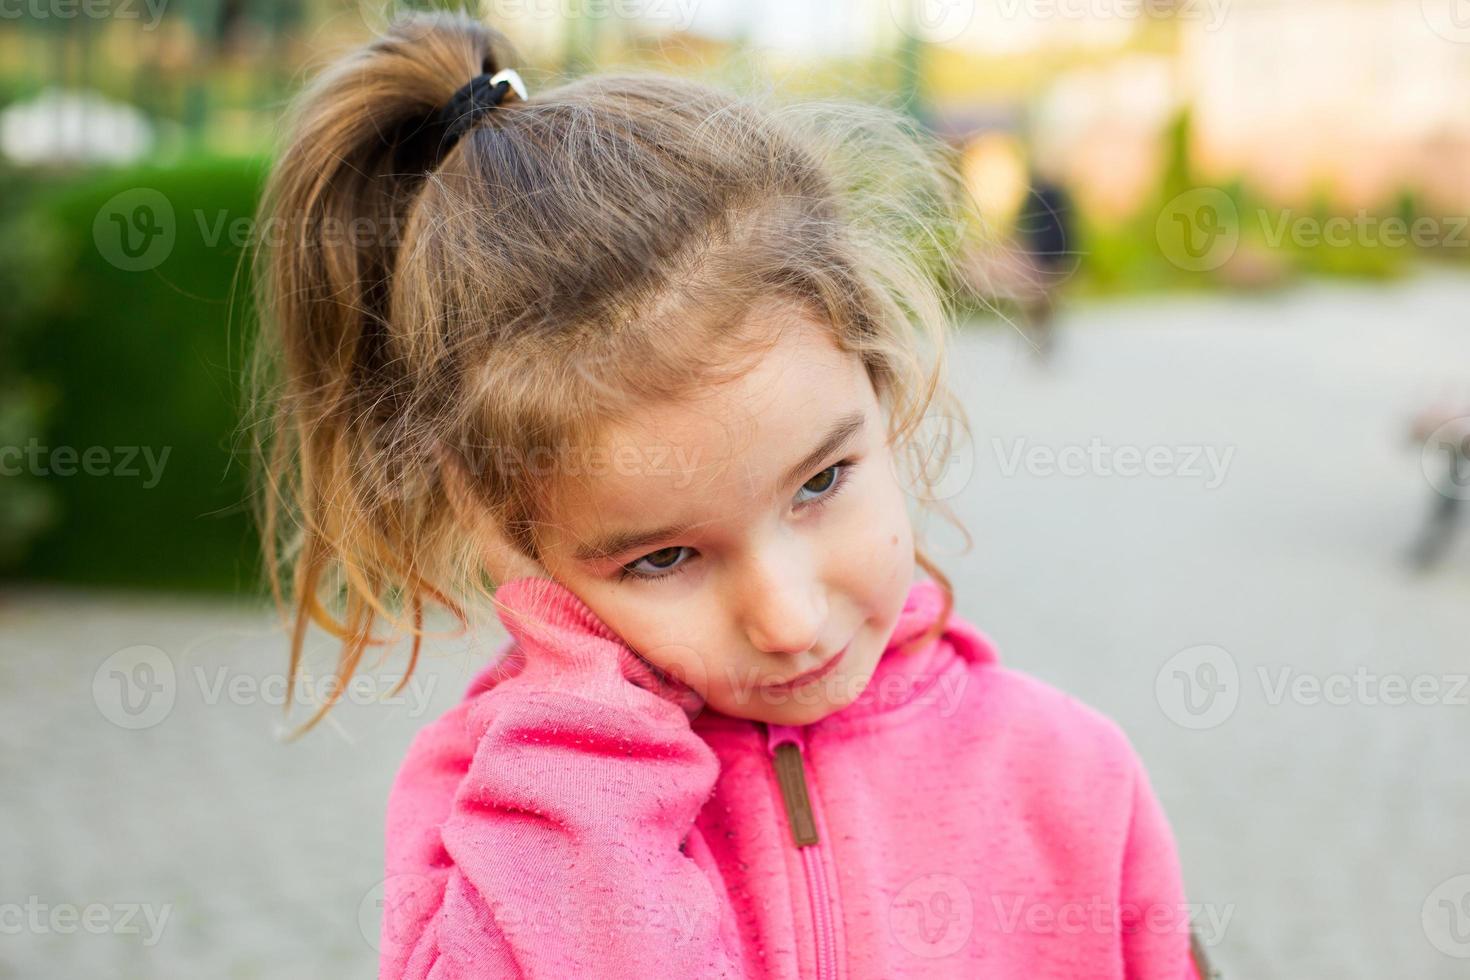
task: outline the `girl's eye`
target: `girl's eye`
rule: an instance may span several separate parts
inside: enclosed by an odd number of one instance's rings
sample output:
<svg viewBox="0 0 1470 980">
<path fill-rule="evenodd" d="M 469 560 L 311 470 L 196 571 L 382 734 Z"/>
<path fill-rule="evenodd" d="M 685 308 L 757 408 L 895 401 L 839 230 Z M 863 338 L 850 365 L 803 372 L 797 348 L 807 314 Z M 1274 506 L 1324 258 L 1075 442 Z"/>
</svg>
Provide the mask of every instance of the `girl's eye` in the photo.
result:
<svg viewBox="0 0 1470 980">
<path fill-rule="evenodd" d="M 622 567 L 617 574 L 617 579 L 660 579 L 668 574 L 677 574 L 683 568 L 682 564 L 673 564 L 673 558 L 678 557 L 679 553 L 685 550 L 684 545 L 674 545 L 672 547 L 651 551 L 643 557 Z M 648 568 L 651 572 L 638 572 L 638 565 L 648 560 Z"/>
<path fill-rule="evenodd" d="M 836 467 L 832 466 L 824 470 L 803 484 L 801 491 L 809 491 L 814 494 L 819 495 L 827 490 L 836 480 Z"/>
<path fill-rule="evenodd" d="M 853 467 L 858 465 L 856 459 L 849 457 L 839 463 L 834 463 L 802 485 L 800 488 L 812 495 L 799 503 L 808 509 L 827 506 L 842 490 L 853 473 Z"/>
<path fill-rule="evenodd" d="M 617 580 L 634 579 L 661 579 L 681 573 L 688 561 L 680 561 L 675 565 L 681 551 L 689 551 L 684 545 L 672 545 L 649 553 L 617 570 Z M 802 485 L 800 490 L 812 495 L 805 500 L 798 501 L 799 506 L 808 509 L 821 507 L 838 495 L 847 484 L 848 474 L 858 462 L 849 458 L 839 463 L 834 463 Z M 647 569 L 639 569 L 639 564 L 648 563 Z"/>
</svg>

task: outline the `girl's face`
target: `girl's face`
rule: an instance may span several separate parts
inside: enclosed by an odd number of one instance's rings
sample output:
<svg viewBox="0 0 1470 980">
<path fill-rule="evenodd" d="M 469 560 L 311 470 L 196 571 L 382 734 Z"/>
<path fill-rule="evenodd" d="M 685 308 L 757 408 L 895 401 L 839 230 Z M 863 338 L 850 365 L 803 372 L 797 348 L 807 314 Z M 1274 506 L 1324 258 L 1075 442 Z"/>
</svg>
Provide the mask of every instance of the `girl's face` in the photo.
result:
<svg viewBox="0 0 1470 980">
<path fill-rule="evenodd" d="M 542 534 L 542 559 L 549 573 L 575 593 L 642 657 L 696 690 L 711 709 L 735 717 L 785 724 L 809 724 L 851 703 L 865 689 L 893 630 L 913 580 L 914 548 L 906 501 L 893 469 L 881 409 L 860 358 L 837 349 L 827 327 L 790 305 L 749 324 L 784 327 L 780 342 L 748 372 L 686 403 L 654 405 L 608 433 L 587 458 L 586 479 L 565 499 Z M 821 668 L 820 674 L 795 685 L 786 683 Z"/>
</svg>

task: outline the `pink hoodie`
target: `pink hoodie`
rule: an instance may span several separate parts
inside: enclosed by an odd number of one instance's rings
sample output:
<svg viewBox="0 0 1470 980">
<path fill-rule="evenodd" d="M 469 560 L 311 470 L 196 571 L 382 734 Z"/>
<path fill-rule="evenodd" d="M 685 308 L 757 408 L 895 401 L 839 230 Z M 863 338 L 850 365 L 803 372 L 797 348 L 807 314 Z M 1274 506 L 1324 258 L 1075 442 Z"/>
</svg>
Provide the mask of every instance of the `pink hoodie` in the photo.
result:
<svg viewBox="0 0 1470 980">
<path fill-rule="evenodd" d="M 989 639 L 953 614 L 942 637 L 906 654 L 894 649 L 936 622 L 943 597 L 934 581 L 917 580 L 868 688 L 849 706 L 807 727 L 769 726 L 716 713 L 662 682 L 575 594 L 548 578 L 506 582 L 497 593 L 510 639 L 457 705 L 415 737 L 388 800 L 381 978 L 942 978 L 1198 978 L 1174 837 L 1136 755 L 1117 725 L 1064 693 L 1000 665 Z"/>
</svg>

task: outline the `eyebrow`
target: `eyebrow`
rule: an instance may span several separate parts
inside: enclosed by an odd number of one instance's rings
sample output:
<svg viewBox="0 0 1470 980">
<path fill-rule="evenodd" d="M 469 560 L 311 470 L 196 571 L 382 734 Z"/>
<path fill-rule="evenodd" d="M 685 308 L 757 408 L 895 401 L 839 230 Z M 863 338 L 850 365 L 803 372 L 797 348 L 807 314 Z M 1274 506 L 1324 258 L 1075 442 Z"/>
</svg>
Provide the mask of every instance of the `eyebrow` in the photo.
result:
<svg viewBox="0 0 1470 980">
<path fill-rule="evenodd" d="M 575 556 L 578 561 L 590 561 L 619 555 L 637 548 L 680 536 L 698 525 L 692 523 L 676 523 L 653 529 L 615 532 L 581 545 L 576 549 Z M 858 410 L 839 416 L 817 446 L 785 471 L 779 486 L 787 486 L 812 469 L 862 431 L 866 422 L 866 412 Z"/>
</svg>

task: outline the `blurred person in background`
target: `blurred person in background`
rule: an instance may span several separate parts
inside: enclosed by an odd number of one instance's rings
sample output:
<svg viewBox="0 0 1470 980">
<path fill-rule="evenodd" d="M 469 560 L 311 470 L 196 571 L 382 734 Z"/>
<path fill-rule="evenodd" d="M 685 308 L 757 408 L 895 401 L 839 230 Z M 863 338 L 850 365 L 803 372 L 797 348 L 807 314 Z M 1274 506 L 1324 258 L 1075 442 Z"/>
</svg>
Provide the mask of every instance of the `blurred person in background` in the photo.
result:
<svg viewBox="0 0 1470 980">
<path fill-rule="evenodd" d="M 1426 474 L 1433 490 L 1429 512 L 1410 552 L 1410 561 L 1416 569 L 1427 570 L 1437 565 L 1448 552 L 1462 523 L 1466 501 L 1470 499 L 1470 400 L 1439 399 L 1423 408 L 1411 421 L 1409 436 L 1414 444 L 1424 447 Z"/>
<path fill-rule="evenodd" d="M 1029 336 L 1031 345 L 1038 357 L 1044 361 L 1050 359 L 1055 346 L 1054 320 L 1061 290 L 1077 269 L 1076 237 L 1073 204 L 1064 186 L 1037 172 L 1033 177 L 1022 208 L 1016 219 L 1016 235 L 1021 254 L 1027 266 L 1026 287 L 1017 293 L 1023 325 Z"/>
</svg>

